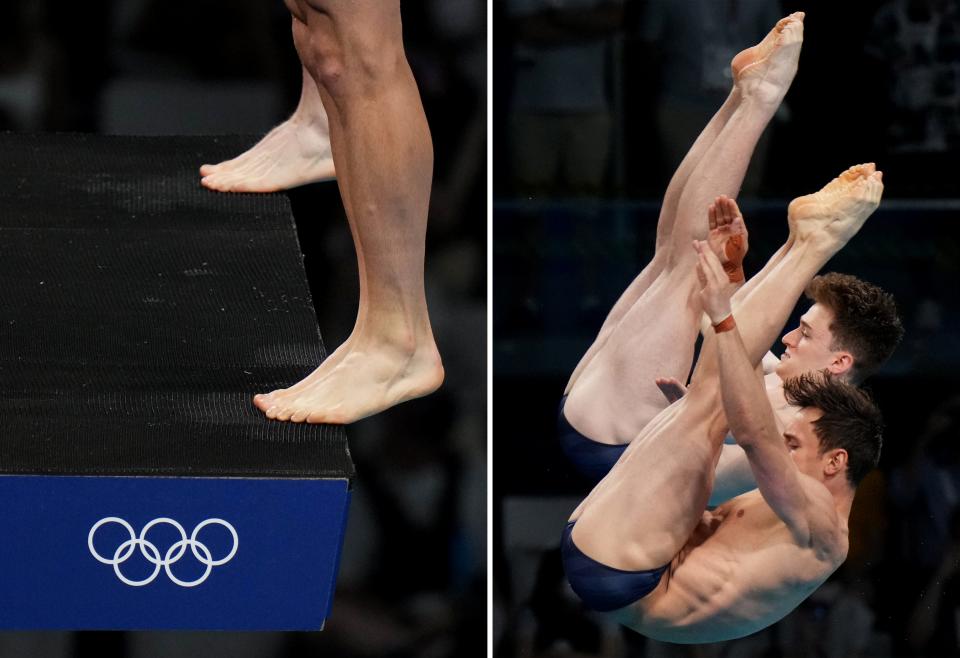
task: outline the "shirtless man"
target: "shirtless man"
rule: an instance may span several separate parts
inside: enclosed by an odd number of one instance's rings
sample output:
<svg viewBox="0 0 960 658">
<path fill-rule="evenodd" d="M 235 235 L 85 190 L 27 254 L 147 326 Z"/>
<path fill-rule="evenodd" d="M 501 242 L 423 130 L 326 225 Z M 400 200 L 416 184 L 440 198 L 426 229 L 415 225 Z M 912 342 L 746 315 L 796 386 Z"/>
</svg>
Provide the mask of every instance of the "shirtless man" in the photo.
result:
<svg viewBox="0 0 960 658">
<path fill-rule="evenodd" d="M 312 373 L 292 387 L 255 396 L 253 403 L 271 419 L 318 423 L 349 423 L 437 389 L 445 376 L 430 324 L 424 290 L 424 258 L 427 215 L 432 180 L 433 152 L 431 138 L 417 88 L 403 49 L 399 0 L 284 0 L 291 13 L 294 43 L 303 66 L 302 96 L 296 112 L 245 154 L 226 162 L 201 167 L 202 185 L 223 192 L 272 192 L 336 176 L 353 237 L 359 264 L 360 296 L 357 319 L 351 336 Z"/>
<path fill-rule="evenodd" d="M 825 373 L 851 384 L 859 384 L 885 362 L 902 338 L 904 331 L 892 296 L 876 286 L 848 274 L 831 273 L 815 277 L 804 293 L 813 303 L 801 317 L 798 326 L 783 336 L 784 354 L 779 360 L 769 351 L 763 360 L 764 385 L 779 431 L 791 422 L 798 409 L 786 399 L 783 383 L 788 379 L 815 372 Z M 718 463 L 715 481 L 709 504 L 715 506 L 757 486 L 744 450 L 728 436 Z M 669 403 L 685 394 L 685 388 L 677 379 L 657 378 L 657 384 Z M 725 202 L 735 210 L 735 203 L 729 199 Z"/>
<path fill-rule="evenodd" d="M 783 257 L 782 248 L 755 278 L 743 285 L 742 261 L 747 249 L 747 231 L 738 208 L 730 197 L 739 189 L 755 143 L 785 94 L 795 72 L 802 39 L 803 13 L 794 13 L 779 22 L 761 44 L 737 54 L 732 63 L 734 86 L 728 99 L 701 134 L 671 180 L 661 210 L 654 258 L 621 296 L 567 384 L 558 419 L 560 446 L 581 472 L 596 481 L 603 477 L 634 437 L 671 401 L 680 396 L 690 368 L 700 317 L 690 302 L 692 275 L 676 266 L 675 252 L 684 253 L 691 239 L 707 238 L 733 275 L 734 305 Z M 886 360 L 903 334 L 892 297 L 877 287 L 849 276 L 831 274 L 816 280 L 808 292 L 816 303 L 803 317 L 800 327 L 784 336 L 786 359 L 779 364 L 771 353 L 764 361 L 770 400 L 781 424 L 789 421 L 795 410 L 784 402 L 781 378 L 824 369 L 856 383 Z M 718 478 L 713 505 L 756 486 L 743 452 L 733 445 L 725 448 L 718 467 Z M 702 212 L 709 202 L 710 225 L 702 222 Z M 855 175 L 853 167 L 842 176 Z M 869 174 L 874 165 L 864 165 Z"/>
<path fill-rule="evenodd" d="M 589 607 L 613 613 L 618 621 L 648 636 L 676 643 L 714 642 L 743 636 L 768 626 L 786 615 L 828 578 L 844 560 L 848 547 L 847 522 L 857 482 L 878 463 L 882 422 L 878 410 L 863 392 L 835 377 L 808 374 L 785 385 L 787 399 L 800 410 L 781 435 L 756 368 L 811 278 L 859 229 L 878 204 L 882 191 L 881 173 L 860 167 L 855 176 L 842 175 L 817 193 L 793 201 L 789 238 L 776 265 L 754 284 L 732 316 L 728 275 L 708 243 L 696 241 L 693 257 L 683 259 L 696 278 L 692 302 L 704 310 L 712 321 L 687 395 L 658 414 L 631 443 L 614 467 L 572 514 L 561 544 L 570 585 Z M 759 488 L 706 512 L 723 442 L 729 429 L 745 452 Z"/>
</svg>

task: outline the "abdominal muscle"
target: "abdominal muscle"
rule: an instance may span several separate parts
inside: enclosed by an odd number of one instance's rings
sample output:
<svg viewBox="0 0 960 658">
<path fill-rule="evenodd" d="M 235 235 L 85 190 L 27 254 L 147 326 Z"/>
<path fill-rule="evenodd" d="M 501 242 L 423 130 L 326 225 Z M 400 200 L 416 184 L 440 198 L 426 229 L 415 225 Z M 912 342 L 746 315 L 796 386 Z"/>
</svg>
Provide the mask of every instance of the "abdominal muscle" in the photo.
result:
<svg viewBox="0 0 960 658">
<path fill-rule="evenodd" d="M 687 544 L 674 559 L 655 590 L 631 606 L 611 614 L 617 621 L 651 638 L 678 643 L 715 642 L 744 636 L 766 627 L 785 616 L 820 585 L 837 567 L 817 559 L 811 550 L 797 547 L 786 527 L 765 503 L 756 490 L 734 499 L 712 511 L 706 512 Z"/>
</svg>

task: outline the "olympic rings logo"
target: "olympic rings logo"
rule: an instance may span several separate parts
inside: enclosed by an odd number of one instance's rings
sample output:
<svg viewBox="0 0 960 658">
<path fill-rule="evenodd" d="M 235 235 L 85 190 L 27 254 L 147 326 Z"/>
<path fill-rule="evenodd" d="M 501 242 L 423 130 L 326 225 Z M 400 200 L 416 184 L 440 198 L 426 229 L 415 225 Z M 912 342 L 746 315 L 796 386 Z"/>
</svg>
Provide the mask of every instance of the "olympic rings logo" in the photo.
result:
<svg viewBox="0 0 960 658">
<path fill-rule="evenodd" d="M 88 535 L 88 548 L 95 559 L 104 564 L 112 565 L 117 576 L 123 583 L 135 587 L 147 585 L 155 580 L 162 567 L 172 582 L 182 587 L 194 587 L 204 582 L 209 576 L 213 567 L 223 565 L 234 557 L 238 548 L 238 534 L 230 523 L 222 519 L 216 518 L 207 519 L 196 526 L 188 538 L 183 526 L 175 520 L 166 517 L 154 519 L 145 525 L 137 537 L 129 522 L 117 517 L 105 517 L 93 525 Z M 199 533 L 206 526 L 215 524 L 225 527 L 231 534 L 233 543 L 230 552 L 223 558 L 214 560 L 206 545 L 196 539 Z M 94 536 L 99 529 L 109 523 L 116 523 L 125 528 L 129 534 L 129 538 L 120 544 L 115 551 L 112 558 L 105 558 L 97 552 L 94 546 Z M 179 561 L 184 555 L 188 546 L 196 559 L 205 566 L 204 574 L 193 580 L 187 581 L 177 578 L 171 570 L 171 565 Z M 137 548 L 146 560 L 155 565 L 151 575 L 141 580 L 133 580 L 126 577 L 120 570 L 120 565 L 132 556 Z M 150 529 L 160 524 L 166 524 L 172 526 L 180 533 L 181 539 L 175 542 L 168 548 L 163 556 L 157 546 L 146 538 Z"/>
</svg>

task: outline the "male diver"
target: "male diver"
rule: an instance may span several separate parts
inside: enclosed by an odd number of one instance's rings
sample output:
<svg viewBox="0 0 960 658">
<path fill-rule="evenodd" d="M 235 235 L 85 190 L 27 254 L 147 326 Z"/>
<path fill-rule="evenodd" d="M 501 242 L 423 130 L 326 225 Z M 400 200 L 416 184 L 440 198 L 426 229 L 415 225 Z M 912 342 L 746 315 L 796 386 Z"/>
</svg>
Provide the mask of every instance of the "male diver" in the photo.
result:
<svg viewBox="0 0 960 658">
<path fill-rule="evenodd" d="M 736 55 L 732 64 L 734 83 L 730 96 L 696 141 L 669 184 L 659 218 L 655 257 L 621 296 L 567 384 L 558 419 L 560 444 L 577 469 L 595 481 L 603 477 L 638 433 L 668 404 L 682 394 L 700 324 L 698 305 L 692 300 L 692 273 L 677 267 L 676 252 L 684 253 L 691 239 L 709 239 L 731 278 L 734 306 L 782 259 L 786 244 L 754 278 L 744 284 L 742 262 L 747 249 L 747 230 L 736 203 L 730 198 L 739 188 L 757 140 L 783 98 L 796 71 L 802 38 L 803 13 L 799 12 L 782 19 L 761 43 Z M 825 370 L 855 384 L 878 368 L 891 355 L 903 332 L 892 297 L 879 288 L 849 275 L 830 274 L 814 279 L 806 294 L 815 302 L 801 319 L 800 326 L 782 337 L 787 350 L 779 363 L 771 353 L 764 360 L 768 396 L 781 428 L 796 411 L 783 396 L 782 380 L 805 372 Z M 757 486 L 741 448 L 729 444 L 722 451 L 712 505 Z M 866 174 L 874 172 L 872 163 L 847 170 L 842 176 L 854 176 L 861 167 Z M 709 203 L 709 226 L 702 221 L 702 210 Z"/>
<path fill-rule="evenodd" d="M 841 175 L 819 191 L 791 203 L 790 234 L 773 267 L 768 265 L 731 313 L 731 277 L 720 262 L 725 250 L 702 241 L 670 255 L 679 271 L 690 271 L 692 294 L 681 297 L 697 314 L 704 310 L 711 322 L 687 394 L 652 418 L 573 514 L 563 534 L 562 553 L 569 583 L 589 608 L 609 612 L 623 624 L 655 639 L 681 643 L 714 642 L 743 636 L 768 626 L 789 613 L 841 565 L 849 548 L 847 522 L 857 482 L 876 465 L 880 453 L 882 421 L 879 412 L 866 394 L 840 378 L 814 374 L 788 380 L 784 387 L 786 399 L 799 410 L 781 434 L 758 371 L 764 354 L 813 276 L 858 230 L 880 202 L 882 173 L 861 165 Z M 707 511 L 717 465 L 727 432 L 732 431 L 747 458 L 758 488 Z"/>
</svg>

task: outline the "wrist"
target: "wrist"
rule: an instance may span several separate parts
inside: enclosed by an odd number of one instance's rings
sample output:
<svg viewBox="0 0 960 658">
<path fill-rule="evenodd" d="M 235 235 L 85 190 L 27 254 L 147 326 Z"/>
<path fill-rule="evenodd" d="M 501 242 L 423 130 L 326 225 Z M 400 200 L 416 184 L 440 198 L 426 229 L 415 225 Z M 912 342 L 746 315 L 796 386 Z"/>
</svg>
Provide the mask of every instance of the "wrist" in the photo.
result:
<svg viewBox="0 0 960 658">
<path fill-rule="evenodd" d="M 712 326 L 715 332 L 719 334 L 734 329 L 736 325 L 732 312 L 728 314 L 718 322 L 713 322 Z"/>
</svg>

